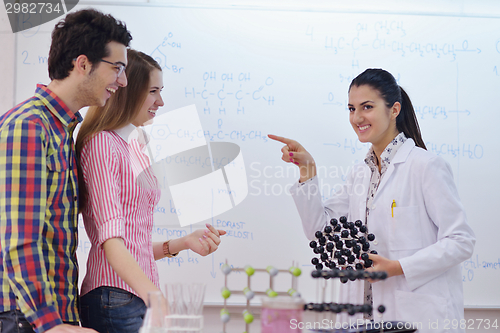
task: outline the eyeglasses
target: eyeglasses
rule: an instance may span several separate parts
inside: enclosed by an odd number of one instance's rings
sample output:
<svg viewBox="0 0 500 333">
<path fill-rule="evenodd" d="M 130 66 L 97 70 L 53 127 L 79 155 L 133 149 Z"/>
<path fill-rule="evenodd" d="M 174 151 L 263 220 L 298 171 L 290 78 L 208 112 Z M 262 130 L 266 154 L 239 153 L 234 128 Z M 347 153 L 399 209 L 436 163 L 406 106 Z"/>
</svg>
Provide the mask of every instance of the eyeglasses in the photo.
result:
<svg viewBox="0 0 500 333">
<path fill-rule="evenodd" d="M 99 60 L 102 62 L 104 62 L 113 65 L 117 71 L 117 77 L 118 77 L 123 73 L 126 68 L 126 67 L 123 63 L 119 62 L 112 63 L 112 62 L 102 59 Z"/>
</svg>

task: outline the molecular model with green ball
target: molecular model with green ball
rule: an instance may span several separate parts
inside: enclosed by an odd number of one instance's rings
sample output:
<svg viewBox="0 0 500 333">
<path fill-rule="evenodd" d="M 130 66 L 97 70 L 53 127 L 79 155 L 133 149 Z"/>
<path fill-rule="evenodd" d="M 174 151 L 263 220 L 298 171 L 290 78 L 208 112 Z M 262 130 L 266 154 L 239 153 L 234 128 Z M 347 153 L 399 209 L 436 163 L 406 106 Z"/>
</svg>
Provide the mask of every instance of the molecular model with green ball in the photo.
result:
<svg viewBox="0 0 500 333">
<path fill-rule="evenodd" d="M 247 265 L 242 268 L 235 268 L 230 266 L 226 263 L 221 266 L 221 270 L 224 275 L 225 281 L 224 286 L 221 291 L 221 294 L 224 300 L 224 306 L 220 313 L 222 324 L 223 322 L 223 333 L 226 333 L 226 325 L 231 319 L 227 304 L 227 300 L 233 295 L 243 295 L 246 299 L 246 307 L 242 313 L 245 324 L 245 333 L 250 333 L 250 325 L 254 320 L 254 315 L 250 310 L 250 301 L 257 295 L 266 296 L 272 298 L 276 297 L 279 295 L 291 297 L 300 297 L 300 293 L 297 292 L 297 279 L 301 274 L 301 269 L 293 265 L 287 269 L 279 269 L 273 266 L 268 266 L 265 268 L 255 268 L 249 265 Z M 241 290 L 232 290 L 228 288 L 228 276 L 233 272 L 244 272 L 247 279 L 247 286 Z M 274 285 L 274 278 L 280 273 L 292 274 L 292 285 L 287 292 L 280 292 L 275 290 Z M 269 286 L 264 290 L 253 290 L 251 286 L 251 278 L 257 273 L 266 273 L 269 277 Z M 238 277 L 242 275 L 234 275 Z"/>
</svg>

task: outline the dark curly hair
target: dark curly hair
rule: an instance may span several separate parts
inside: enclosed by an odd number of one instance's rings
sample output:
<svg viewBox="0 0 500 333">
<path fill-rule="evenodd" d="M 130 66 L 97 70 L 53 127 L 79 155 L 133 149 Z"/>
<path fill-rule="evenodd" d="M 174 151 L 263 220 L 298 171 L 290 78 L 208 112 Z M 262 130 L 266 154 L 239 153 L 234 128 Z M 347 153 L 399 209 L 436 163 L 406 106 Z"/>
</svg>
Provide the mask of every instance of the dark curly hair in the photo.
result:
<svg viewBox="0 0 500 333">
<path fill-rule="evenodd" d="M 116 20 L 113 16 L 104 14 L 94 9 L 87 9 L 68 14 L 64 19 L 57 23 L 52 33 L 52 41 L 49 53 L 48 64 L 49 76 L 51 80 L 61 80 L 69 76 L 70 71 L 73 69 L 73 60 L 81 55 L 85 55 L 92 64 L 96 64 L 101 59 L 109 55 L 109 50 L 105 47 L 109 42 L 114 41 L 124 45 L 128 47 L 132 37 L 126 26 L 123 22 Z M 93 66 L 93 71 L 96 67 L 97 66 Z"/>
</svg>

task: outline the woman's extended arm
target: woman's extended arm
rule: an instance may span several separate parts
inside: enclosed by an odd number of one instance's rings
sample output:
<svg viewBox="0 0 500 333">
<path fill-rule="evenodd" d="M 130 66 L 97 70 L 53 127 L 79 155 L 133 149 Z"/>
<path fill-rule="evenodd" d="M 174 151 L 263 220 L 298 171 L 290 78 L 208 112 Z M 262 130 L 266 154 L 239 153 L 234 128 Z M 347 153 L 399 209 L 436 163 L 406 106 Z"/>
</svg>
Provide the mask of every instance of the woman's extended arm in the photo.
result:
<svg viewBox="0 0 500 333">
<path fill-rule="evenodd" d="M 169 251 L 172 255 L 181 251 L 189 249 L 200 255 L 205 256 L 217 250 L 221 241 L 219 236 L 227 234 L 225 230 L 216 230 L 213 226 L 206 224 L 207 229 L 200 229 L 180 238 L 170 240 L 169 245 Z M 164 242 L 155 242 L 153 246 L 154 257 L 156 261 L 163 258 L 166 256 L 164 252 Z"/>
</svg>

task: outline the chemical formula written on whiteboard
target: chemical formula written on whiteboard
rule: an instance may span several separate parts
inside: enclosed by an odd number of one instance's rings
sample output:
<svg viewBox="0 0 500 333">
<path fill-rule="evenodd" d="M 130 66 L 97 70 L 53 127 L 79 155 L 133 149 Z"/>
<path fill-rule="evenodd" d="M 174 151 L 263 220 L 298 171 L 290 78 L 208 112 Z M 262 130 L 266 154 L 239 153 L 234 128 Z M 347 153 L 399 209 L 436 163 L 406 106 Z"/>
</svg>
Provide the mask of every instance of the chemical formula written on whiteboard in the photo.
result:
<svg viewBox="0 0 500 333">
<path fill-rule="evenodd" d="M 178 63 L 171 60 L 172 54 L 174 52 L 179 52 L 182 48 L 181 43 L 175 40 L 173 32 L 169 32 L 151 53 L 150 55 L 153 59 L 157 61 L 161 68 L 170 71 L 170 72 L 179 74 L 183 73 L 184 66 Z"/>
<path fill-rule="evenodd" d="M 432 57 L 449 61 L 456 61 L 459 54 L 464 53 L 470 53 L 479 54 L 483 51 L 467 39 L 438 41 L 430 40 L 415 40 L 410 37 L 405 26 L 404 21 L 386 21 L 373 22 L 372 24 L 358 23 L 353 26 L 349 33 L 341 33 L 317 32 L 314 26 L 307 26 L 305 34 L 306 38 L 310 38 L 312 42 L 323 41 L 322 45 L 318 43 L 323 49 L 336 55 L 345 54 L 349 52 L 355 53 L 359 51 L 371 51 L 388 53 L 392 53 L 401 57 L 416 56 L 421 57 Z"/>
<path fill-rule="evenodd" d="M 261 106 L 267 106 L 272 107 L 275 103 L 275 98 L 271 89 L 274 83 L 274 79 L 271 76 L 264 79 L 254 80 L 250 72 L 242 72 L 235 74 L 231 72 L 225 72 L 217 74 L 217 71 L 207 71 L 202 74 L 203 86 L 193 87 L 185 87 L 184 92 L 184 97 L 190 101 L 206 101 L 202 112 L 209 115 L 214 113 L 223 116 L 228 114 L 245 115 L 249 110 L 248 104 L 253 103 L 257 103 Z"/>
</svg>

